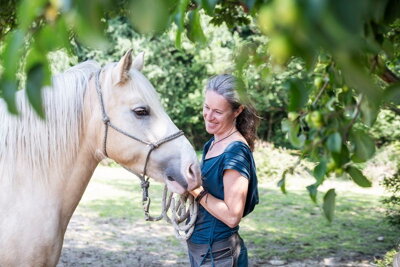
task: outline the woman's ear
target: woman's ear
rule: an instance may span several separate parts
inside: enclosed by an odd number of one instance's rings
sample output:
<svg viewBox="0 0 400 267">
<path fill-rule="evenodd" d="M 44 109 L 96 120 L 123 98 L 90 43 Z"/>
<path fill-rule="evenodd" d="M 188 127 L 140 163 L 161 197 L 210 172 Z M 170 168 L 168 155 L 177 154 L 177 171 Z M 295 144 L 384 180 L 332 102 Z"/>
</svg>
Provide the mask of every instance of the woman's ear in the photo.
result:
<svg viewBox="0 0 400 267">
<path fill-rule="evenodd" d="M 235 113 L 235 118 L 237 118 L 241 113 L 244 109 L 244 107 L 245 106 L 241 105 L 235 110 L 234 115 Z"/>
</svg>

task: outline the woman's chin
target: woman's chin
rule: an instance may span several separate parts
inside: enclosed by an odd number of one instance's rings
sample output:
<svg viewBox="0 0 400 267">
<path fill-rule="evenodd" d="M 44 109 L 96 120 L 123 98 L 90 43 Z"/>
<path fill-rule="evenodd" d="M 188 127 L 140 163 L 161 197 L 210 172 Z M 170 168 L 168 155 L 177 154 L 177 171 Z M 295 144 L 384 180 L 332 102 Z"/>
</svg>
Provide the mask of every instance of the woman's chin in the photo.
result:
<svg viewBox="0 0 400 267">
<path fill-rule="evenodd" d="M 214 134 L 216 131 L 216 129 L 212 127 L 206 127 L 206 129 L 207 133 L 212 134 Z"/>
</svg>

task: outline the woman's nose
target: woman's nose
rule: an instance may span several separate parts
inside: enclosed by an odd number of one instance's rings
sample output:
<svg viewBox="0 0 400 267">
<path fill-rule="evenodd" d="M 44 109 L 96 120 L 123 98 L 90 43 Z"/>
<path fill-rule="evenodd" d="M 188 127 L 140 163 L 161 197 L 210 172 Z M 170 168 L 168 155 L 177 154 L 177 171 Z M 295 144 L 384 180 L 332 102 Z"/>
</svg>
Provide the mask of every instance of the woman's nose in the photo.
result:
<svg viewBox="0 0 400 267">
<path fill-rule="evenodd" d="M 211 111 L 207 112 L 206 113 L 206 117 L 205 115 L 206 120 L 211 121 L 213 119 L 213 115 Z"/>
</svg>

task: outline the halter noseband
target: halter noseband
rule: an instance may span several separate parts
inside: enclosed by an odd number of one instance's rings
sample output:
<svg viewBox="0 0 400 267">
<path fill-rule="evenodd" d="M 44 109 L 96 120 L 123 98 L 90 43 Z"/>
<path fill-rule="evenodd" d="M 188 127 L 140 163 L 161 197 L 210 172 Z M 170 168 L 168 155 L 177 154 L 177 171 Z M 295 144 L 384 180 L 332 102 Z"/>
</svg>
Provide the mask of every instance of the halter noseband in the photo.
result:
<svg viewBox="0 0 400 267">
<path fill-rule="evenodd" d="M 147 173 L 147 167 L 150 157 L 151 152 L 163 144 L 175 139 L 185 134 L 181 130 L 154 143 L 140 139 L 128 133 L 112 124 L 107 114 L 105 109 L 103 97 L 99 80 L 100 74 L 102 70 L 100 69 L 95 75 L 95 80 L 96 90 L 98 95 L 101 108 L 102 116 L 103 123 L 105 124 L 105 129 L 103 143 L 103 152 L 106 157 L 108 157 L 107 150 L 107 146 L 108 128 L 110 127 L 122 134 L 126 136 L 150 147 L 144 165 L 143 174 L 136 173 L 136 172 L 122 165 L 125 169 L 131 172 L 140 178 L 143 195 L 142 201 L 143 207 L 147 221 L 151 219 L 149 213 L 150 199 L 148 195 L 149 181 L 149 176 L 146 177 Z"/>
</svg>

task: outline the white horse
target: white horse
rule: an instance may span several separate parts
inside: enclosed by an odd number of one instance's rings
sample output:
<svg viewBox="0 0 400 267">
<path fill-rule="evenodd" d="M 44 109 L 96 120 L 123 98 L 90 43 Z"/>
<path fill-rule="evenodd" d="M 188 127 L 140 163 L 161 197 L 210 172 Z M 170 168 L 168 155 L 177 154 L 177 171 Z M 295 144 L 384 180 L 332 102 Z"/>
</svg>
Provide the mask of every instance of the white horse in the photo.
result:
<svg viewBox="0 0 400 267">
<path fill-rule="evenodd" d="M 110 63 L 101 69 L 95 61 L 82 63 L 52 78 L 52 87 L 44 88 L 42 93 L 46 120 L 39 119 L 26 101 L 25 92 L 21 90 L 17 95 L 17 103 L 22 115 L 18 116 L 9 115 L 4 102 L 0 101 L 0 266 L 55 266 L 58 262 L 67 225 L 84 192 L 87 185 L 99 161 L 107 156 L 138 173 L 145 172 L 154 179 L 166 183 L 171 192 L 183 193 L 198 186 L 201 180 L 197 158 L 191 144 L 178 130 L 163 109 L 153 86 L 140 72 L 143 66 L 143 54 L 138 55 L 133 61 L 129 50 L 118 63 Z M 104 102 L 103 109 L 100 102 Z"/>
</svg>

